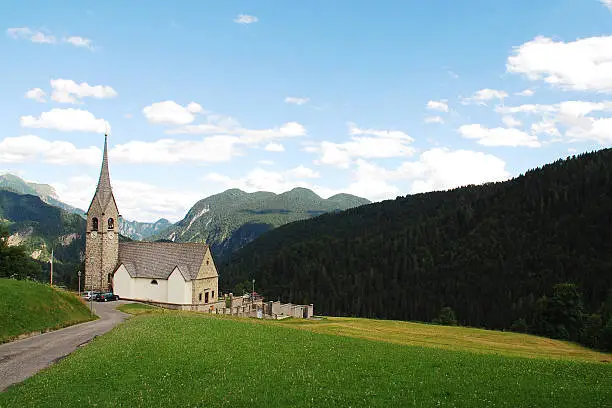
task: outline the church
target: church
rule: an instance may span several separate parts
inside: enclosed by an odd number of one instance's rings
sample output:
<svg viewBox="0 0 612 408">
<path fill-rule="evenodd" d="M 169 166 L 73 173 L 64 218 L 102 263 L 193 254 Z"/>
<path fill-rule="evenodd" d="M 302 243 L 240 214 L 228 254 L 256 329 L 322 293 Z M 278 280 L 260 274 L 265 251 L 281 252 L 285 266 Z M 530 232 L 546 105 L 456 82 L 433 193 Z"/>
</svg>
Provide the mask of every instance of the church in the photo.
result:
<svg viewBox="0 0 612 408">
<path fill-rule="evenodd" d="M 112 191 L 108 165 L 107 136 L 105 136 L 102 164 L 98 184 L 93 198 L 87 211 L 85 263 L 85 287 L 95 291 L 112 291 L 122 299 L 144 301 L 170 306 L 194 306 L 215 303 L 218 297 L 218 275 L 209 246 L 203 243 L 148 242 L 119 242 L 119 221 L 121 217 Z"/>
</svg>

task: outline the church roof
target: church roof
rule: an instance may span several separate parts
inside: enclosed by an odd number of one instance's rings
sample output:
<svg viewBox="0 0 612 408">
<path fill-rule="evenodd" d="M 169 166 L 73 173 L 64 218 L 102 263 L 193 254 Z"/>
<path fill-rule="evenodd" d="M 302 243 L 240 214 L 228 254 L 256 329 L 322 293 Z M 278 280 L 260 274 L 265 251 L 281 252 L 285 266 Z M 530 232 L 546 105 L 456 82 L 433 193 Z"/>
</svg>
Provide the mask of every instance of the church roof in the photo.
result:
<svg viewBox="0 0 612 408">
<path fill-rule="evenodd" d="M 196 279 L 209 245 L 198 243 L 149 242 L 123 242 L 119 244 L 119 265 L 123 264 L 132 278 L 144 278 L 167 279 L 177 265 L 186 281 Z"/>
<path fill-rule="evenodd" d="M 90 205 L 89 211 L 93 205 L 98 204 L 100 212 L 104 212 L 111 199 L 116 206 L 116 205 L 111 185 L 108 164 L 107 141 L 107 135 L 105 134 L 103 157 L 99 179 L 95 194 Z"/>
</svg>

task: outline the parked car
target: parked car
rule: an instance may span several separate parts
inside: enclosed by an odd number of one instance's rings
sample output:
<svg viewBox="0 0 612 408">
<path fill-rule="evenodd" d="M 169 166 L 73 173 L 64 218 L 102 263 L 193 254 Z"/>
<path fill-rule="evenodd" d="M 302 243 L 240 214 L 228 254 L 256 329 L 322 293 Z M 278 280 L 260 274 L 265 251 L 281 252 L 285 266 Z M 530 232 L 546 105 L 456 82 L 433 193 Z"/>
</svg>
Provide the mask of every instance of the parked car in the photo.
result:
<svg viewBox="0 0 612 408">
<path fill-rule="evenodd" d="M 101 292 L 90 291 L 86 291 L 82 296 L 84 299 L 89 301 L 91 299 L 95 300 L 96 298 L 100 293 Z"/>
<path fill-rule="evenodd" d="M 101 302 L 114 301 L 119 300 L 119 296 L 111 292 L 105 292 L 107 293 L 102 293 L 97 296 L 94 300 Z"/>
</svg>

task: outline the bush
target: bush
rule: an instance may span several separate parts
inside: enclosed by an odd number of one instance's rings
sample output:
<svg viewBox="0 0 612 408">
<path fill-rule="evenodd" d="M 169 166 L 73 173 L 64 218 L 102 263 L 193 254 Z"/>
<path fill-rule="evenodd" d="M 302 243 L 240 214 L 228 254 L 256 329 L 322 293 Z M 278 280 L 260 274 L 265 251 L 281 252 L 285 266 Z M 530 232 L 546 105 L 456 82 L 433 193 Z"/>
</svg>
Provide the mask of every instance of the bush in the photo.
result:
<svg viewBox="0 0 612 408">
<path fill-rule="evenodd" d="M 437 318 L 433 319 L 433 323 L 443 325 L 447 325 L 454 326 L 458 325 L 456 317 L 454 310 L 450 307 L 442 307 Z"/>
</svg>

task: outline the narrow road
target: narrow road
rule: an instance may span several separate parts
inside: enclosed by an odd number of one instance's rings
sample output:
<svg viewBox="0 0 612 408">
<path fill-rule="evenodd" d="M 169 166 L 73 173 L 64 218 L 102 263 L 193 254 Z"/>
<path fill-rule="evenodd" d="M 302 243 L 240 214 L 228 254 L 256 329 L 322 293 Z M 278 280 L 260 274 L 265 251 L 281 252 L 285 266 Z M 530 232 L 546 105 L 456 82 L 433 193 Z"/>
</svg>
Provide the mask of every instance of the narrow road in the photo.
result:
<svg viewBox="0 0 612 408">
<path fill-rule="evenodd" d="M 78 346 L 88 342 L 97 336 L 107 332 L 130 316 L 115 309 L 118 305 L 132 302 L 120 301 L 111 302 L 93 302 L 94 312 L 101 318 L 94 321 L 83 323 L 24 339 L 0 345 L 0 392 L 5 390 L 10 385 L 22 381 L 74 351 Z"/>
</svg>

